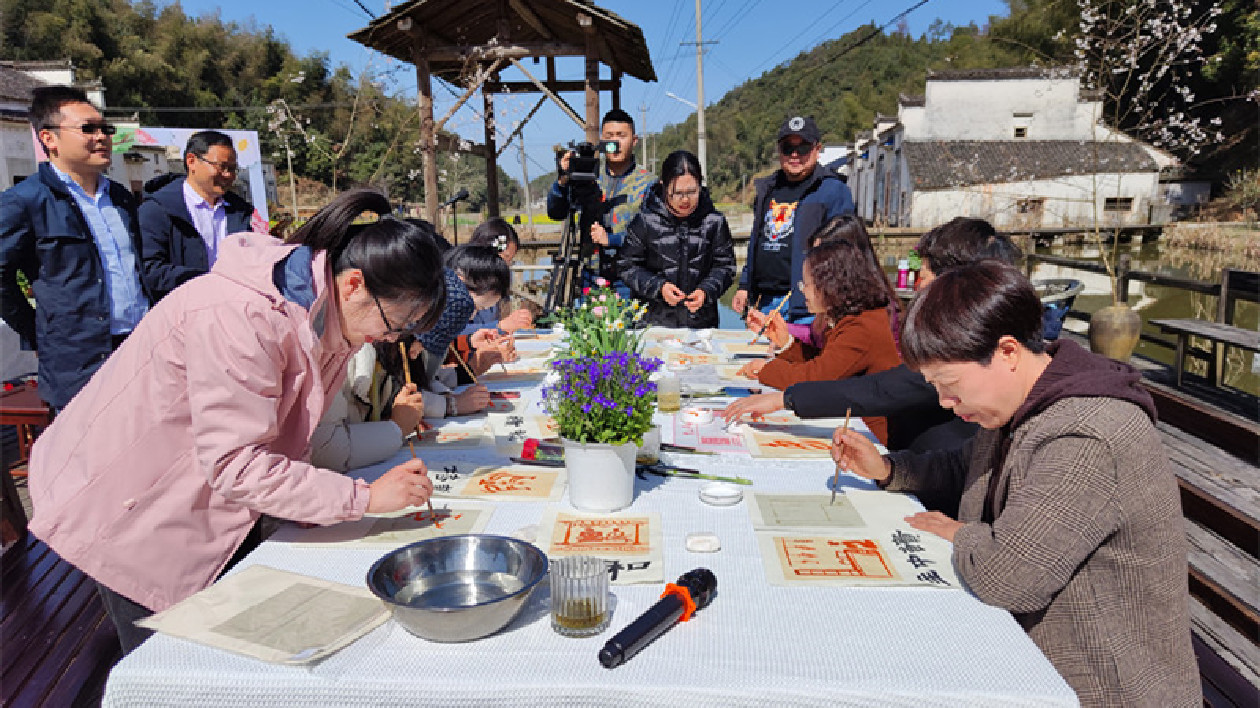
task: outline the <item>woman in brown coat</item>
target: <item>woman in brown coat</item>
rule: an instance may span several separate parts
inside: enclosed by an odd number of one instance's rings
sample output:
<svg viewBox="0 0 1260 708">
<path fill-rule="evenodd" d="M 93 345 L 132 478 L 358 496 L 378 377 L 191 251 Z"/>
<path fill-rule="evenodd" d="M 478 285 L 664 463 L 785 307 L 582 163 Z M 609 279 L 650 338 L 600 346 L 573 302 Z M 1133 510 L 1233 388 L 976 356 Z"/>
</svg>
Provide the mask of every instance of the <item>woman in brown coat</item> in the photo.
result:
<svg viewBox="0 0 1260 708">
<path fill-rule="evenodd" d="M 962 450 L 924 454 L 894 453 L 882 458 L 862 435 L 837 433 L 833 453 L 842 465 L 890 490 L 915 493 L 931 511 L 906 518 L 909 525 L 952 541 L 957 574 L 981 601 L 1010 611 L 1087 706 L 1201 706 L 1199 678 L 1190 640 L 1187 580 L 1187 546 L 1176 483 L 1154 425 L 1155 409 L 1132 367 L 1089 353 L 1069 340 L 1046 345 L 1042 338 L 1042 306 L 1032 286 L 1018 270 L 989 261 L 959 268 L 938 278 L 911 304 L 901 341 L 904 360 L 937 388 L 942 405 L 983 428 Z"/>
<path fill-rule="evenodd" d="M 848 240 L 842 239 L 823 243 L 810 250 L 804 261 L 800 288 L 810 312 L 815 315 L 813 340 L 822 343 L 818 347 L 791 337 L 782 318 L 772 315 L 765 333 L 778 351 L 774 359 L 753 361 L 741 369 L 741 374 L 758 379 L 761 383 L 781 390 L 804 381 L 833 380 L 880 372 L 898 366 L 901 362 L 891 331 L 886 282 L 883 274 L 860 247 Z M 887 443 L 887 420 L 882 417 L 865 417 L 864 422 L 882 443 Z"/>
</svg>

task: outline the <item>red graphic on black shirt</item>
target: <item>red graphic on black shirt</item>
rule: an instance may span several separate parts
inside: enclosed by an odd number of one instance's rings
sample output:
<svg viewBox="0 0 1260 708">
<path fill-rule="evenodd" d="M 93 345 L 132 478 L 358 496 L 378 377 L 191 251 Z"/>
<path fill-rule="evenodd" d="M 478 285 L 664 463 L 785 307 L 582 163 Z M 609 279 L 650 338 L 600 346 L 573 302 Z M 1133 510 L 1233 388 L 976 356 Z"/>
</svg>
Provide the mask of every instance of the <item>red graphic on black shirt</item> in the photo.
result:
<svg viewBox="0 0 1260 708">
<path fill-rule="evenodd" d="M 764 238 L 761 242 L 762 251 L 777 252 L 790 243 L 794 228 L 794 216 L 798 202 L 780 203 L 772 198 L 766 212 L 763 232 Z"/>
</svg>

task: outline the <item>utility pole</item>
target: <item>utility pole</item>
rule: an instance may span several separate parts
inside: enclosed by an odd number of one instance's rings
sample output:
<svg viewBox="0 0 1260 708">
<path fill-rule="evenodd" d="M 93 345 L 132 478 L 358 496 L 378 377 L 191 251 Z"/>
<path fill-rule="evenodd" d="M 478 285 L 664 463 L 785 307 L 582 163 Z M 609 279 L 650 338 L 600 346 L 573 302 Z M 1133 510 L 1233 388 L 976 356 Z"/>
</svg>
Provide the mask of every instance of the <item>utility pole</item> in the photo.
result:
<svg viewBox="0 0 1260 708">
<path fill-rule="evenodd" d="M 640 125 L 641 141 L 641 149 L 640 166 L 647 166 L 647 131 L 646 122 L 647 108 L 646 104 L 641 104 L 639 108 L 641 115 Z"/>
<path fill-rule="evenodd" d="M 695 42 L 682 42 L 681 45 L 694 44 L 696 48 L 697 82 L 697 97 L 695 107 L 697 114 L 697 147 L 698 157 L 702 172 L 707 176 L 707 152 L 704 110 L 703 71 L 703 53 L 705 44 L 715 44 L 715 40 L 706 41 L 702 39 L 701 12 L 701 0 L 696 0 L 695 4 L 696 20 L 696 37 Z M 685 99 L 669 94 L 673 97 L 685 103 L 691 103 Z"/>
<path fill-rule="evenodd" d="M 524 144 L 523 130 L 518 136 L 517 142 L 519 151 L 519 158 L 523 177 L 524 197 L 524 203 L 531 233 L 533 232 L 533 215 L 531 199 L 530 185 L 526 160 L 526 154 Z M 519 121 L 514 126 L 514 128 L 519 128 Z"/>
<path fill-rule="evenodd" d="M 704 106 L 705 107 L 703 80 L 703 46 L 701 22 L 701 0 L 696 0 L 695 5 L 697 84 L 697 120 L 698 156 L 702 174 L 707 176 L 707 159 Z"/>
<path fill-rule="evenodd" d="M 287 160 L 287 168 L 291 192 L 293 217 L 295 221 L 299 218 L 296 188 L 292 162 L 292 151 L 290 145 L 288 131 L 284 131 L 284 137 Z"/>
</svg>

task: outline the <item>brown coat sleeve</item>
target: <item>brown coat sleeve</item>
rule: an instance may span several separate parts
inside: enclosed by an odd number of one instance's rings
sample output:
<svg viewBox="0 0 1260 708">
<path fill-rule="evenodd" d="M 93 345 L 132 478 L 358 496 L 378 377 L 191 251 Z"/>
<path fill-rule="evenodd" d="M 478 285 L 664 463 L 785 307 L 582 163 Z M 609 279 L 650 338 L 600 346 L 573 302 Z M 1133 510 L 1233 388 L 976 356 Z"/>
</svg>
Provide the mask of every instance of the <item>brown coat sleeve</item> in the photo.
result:
<svg viewBox="0 0 1260 708">
<path fill-rule="evenodd" d="M 798 340 L 786 351 L 764 366 L 758 377 L 761 383 L 782 390 L 794 384 L 806 381 L 833 380 L 890 369 L 900 364 L 900 358 L 893 340 L 886 310 L 880 307 L 855 316 L 846 316 L 827 331 L 821 351 L 807 346 Z M 882 442 L 887 442 L 887 423 L 884 417 L 863 418 L 868 426 Z"/>
</svg>

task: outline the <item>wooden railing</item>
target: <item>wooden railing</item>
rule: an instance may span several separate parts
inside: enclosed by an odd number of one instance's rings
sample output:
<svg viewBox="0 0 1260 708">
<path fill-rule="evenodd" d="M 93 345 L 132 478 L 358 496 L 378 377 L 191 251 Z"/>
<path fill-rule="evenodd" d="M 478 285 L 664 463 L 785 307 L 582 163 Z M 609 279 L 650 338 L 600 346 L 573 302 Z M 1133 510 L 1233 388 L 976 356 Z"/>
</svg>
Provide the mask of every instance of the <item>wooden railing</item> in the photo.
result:
<svg viewBox="0 0 1260 708">
<path fill-rule="evenodd" d="M 1115 270 L 1117 299 L 1124 304 L 1129 302 L 1129 285 L 1133 282 L 1142 282 L 1159 286 L 1181 289 L 1220 298 L 1222 284 L 1152 272 L 1132 269 L 1130 255 L 1123 254 L 1119 257 Z M 1030 278 L 1037 263 L 1043 263 L 1095 274 L 1108 275 L 1107 268 L 1098 262 L 1051 255 L 1030 253 L 1025 256 L 1025 269 Z M 1142 340 L 1172 350 L 1177 346 L 1174 340 L 1143 332 L 1139 335 Z M 1244 290 L 1230 293 L 1234 299 L 1260 303 L 1260 293 Z M 1067 317 L 1088 322 L 1091 314 L 1077 310 L 1067 312 Z M 1206 361 L 1210 359 L 1210 353 L 1189 349 L 1188 355 Z"/>
</svg>

